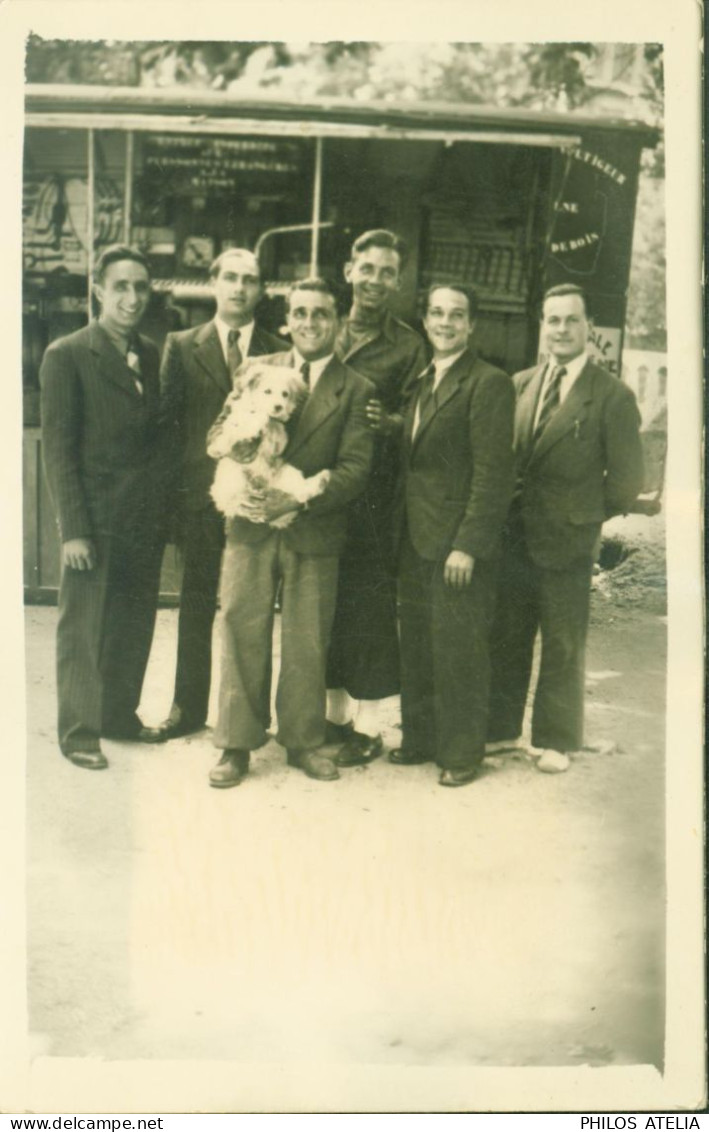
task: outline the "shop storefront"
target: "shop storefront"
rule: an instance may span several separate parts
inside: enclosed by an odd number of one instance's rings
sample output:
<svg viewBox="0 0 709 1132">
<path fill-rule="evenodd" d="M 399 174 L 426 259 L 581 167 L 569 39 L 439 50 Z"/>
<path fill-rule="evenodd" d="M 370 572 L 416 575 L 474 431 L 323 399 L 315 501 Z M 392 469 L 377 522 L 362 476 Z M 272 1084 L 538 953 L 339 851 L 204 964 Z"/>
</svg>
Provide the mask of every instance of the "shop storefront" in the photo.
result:
<svg viewBox="0 0 709 1132">
<path fill-rule="evenodd" d="M 488 358 L 512 372 L 536 359 L 537 306 L 544 287 L 567 280 L 583 283 L 593 300 L 596 322 L 593 350 L 612 371 L 619 374 L 640 153 L 657 139 L 648 126 L 559 115 L 430 104 L 362 104 L 341 100 L 302 105 L 270 101 L 244 102 L 222 93 L 58 86 L 27 87 L 23 216 L 24 255 L 23 372 L 25 440 L 25 589 L 29 600 L 51 599 L 59 580 L 56 530 L 40 474 L 38 371 L 46 343 L 85 324 L 90 307 L 91 262 L 103 247 L 121 240 L 139 245 L 149 257 L 155 284 L 144 331 L 161 344 L 170 330 L 199 323 L 212 315 L 207 269 L 214 256 L 232 245 L 258 249 L 267 290 L 260 319 L 273 330 L 283 323 L 283 296 L 292 280 L 317 272 L 339 276 L 353 238 L 367 227 L 393 227 L 409 241 L 413 257 L 398 302 L 399 315 L 415 323 L 429 282 L 459 280 L 474 285 L 480 297 L 479 347 Z M 165 597 L 177 590 L 175 562 L 169 559 L 162 579 Z"/>
</svg>

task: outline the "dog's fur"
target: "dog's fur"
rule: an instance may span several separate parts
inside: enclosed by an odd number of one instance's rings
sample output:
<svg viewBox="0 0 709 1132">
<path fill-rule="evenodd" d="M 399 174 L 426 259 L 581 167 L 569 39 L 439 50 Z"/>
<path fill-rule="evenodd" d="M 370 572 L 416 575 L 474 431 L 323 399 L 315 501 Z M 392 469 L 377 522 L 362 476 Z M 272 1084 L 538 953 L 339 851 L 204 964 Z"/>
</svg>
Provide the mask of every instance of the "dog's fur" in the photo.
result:
<svg viewBox="0 0 709 1132">
<path fill-rule="evenodd" d="M 301 504 L 324 492 L 331 474 L 327 470 L 306 479 L 298 469 L 284 462 L 282 456 L 288 441 L 285 423 L 308 395 L 308 389 L 294 370 L 255 362 L 247 365 L 235 378 L 235 385 L 207 438 L 207 454 L 218 461 L 211 495 L 219 511 L 228 517 L 240 516 L 254 520 L 244 509 L 252 489 L 263 490 L 275 489 L 292 495 Z M 270 521 L 270 527 L 286 527 L 297 516 L 295 511 Z"/>
</svg>

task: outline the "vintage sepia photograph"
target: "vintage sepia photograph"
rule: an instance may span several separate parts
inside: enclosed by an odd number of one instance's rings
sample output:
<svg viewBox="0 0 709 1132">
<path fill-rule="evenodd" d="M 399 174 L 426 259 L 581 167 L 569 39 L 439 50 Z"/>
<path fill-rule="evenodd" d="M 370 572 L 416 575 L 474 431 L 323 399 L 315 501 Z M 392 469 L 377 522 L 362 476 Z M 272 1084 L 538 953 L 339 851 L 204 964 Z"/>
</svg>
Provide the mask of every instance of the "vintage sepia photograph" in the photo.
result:
<svg viewBox="0 0 709 1132">
<path fill-rule="evenodd" d="M 201 1111 L 289 1111 L 275 1084 L 251 1093 L 238 1068 L 279 1066 L 302 1085 L 312 1111 L 376 1111 L 371 1094 L 347 1085 L 348 1073 L 641 1070 L 661 1082 L 668 1060 L 668 523 L 672 518 L 673 384 L 682 378 L 668 349 L 665 46 L 658 38 L 479 40 L 91 37 L 70 25 L 62 35 L 30 29 L 24 41 L 21 198 L 22 575 L 26 696 L 26 1013 L 29 1057 L 38 1065 L 171 1062 L 179 1090 L 180 1064 L 232 1063 L 238 1086 L 202 1097 Z M 466 1109 L 453 1088 L 442 1110 Z M 386 1108 L 426 1109 L 401 1097 Z"/>
</svg>

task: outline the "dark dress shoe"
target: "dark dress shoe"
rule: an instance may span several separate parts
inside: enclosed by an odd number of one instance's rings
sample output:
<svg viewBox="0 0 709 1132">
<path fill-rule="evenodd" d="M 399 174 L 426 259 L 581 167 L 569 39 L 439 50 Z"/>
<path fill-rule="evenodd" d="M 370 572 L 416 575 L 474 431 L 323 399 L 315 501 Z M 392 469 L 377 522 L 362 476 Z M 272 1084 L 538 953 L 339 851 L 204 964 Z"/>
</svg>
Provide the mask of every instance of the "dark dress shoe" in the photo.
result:
<svg viewBox="0 0 709 1132">
<path fill-rule="evenodd" d="M 344 724 L 339 724 L 326 720 L 325 727 L 325 732 L 324 745 L 338 745 L 346 742 L 353 733 L 353 725 L 351 722 Z"/>
<path fill-rule="evenodd" d="M 383 752 L 383 743 L 381 735 L 373 737 L 352 730 L 351 735 L 337 753 L 335 760 L 337 767 L 354 767 L 366 764 L 381 756 Z"/>
<path fill-rule="evenodd" d="M 443 786 L 452 787 L 457 787 L 466 785 L 472 782 L 478 778 L 480 774 L 480 767 L 476 765 L 470 768 L 457 770 L 447 769 L 442 769 L 439 779 L 439 784 Z"/>
<path fill-rule="evenodd" d="M 158 726 L 157 730 L 164 736 L 164 740 L 169 740 L 193 734 L 203 730 L 206 726 L 205 722 L 199 723 L 193 723 L 182 718 L 176 719 L 169 718 Z"/>
<path fill-rule="evenodd" d="M 136 735 L 134 741 L 153 744 L 165 742 L 168 737 L 161 727 L 152 727 L 142 726 Z"/>
<path fill-rule="evenodd" d="M 217 765 L 210 771 L 209 780 L 211 786 L 219 788 L 227 788 L 239 785 L 246 776 L 249 768 L 250 754 L 249 750 L 235 749 L 225 749 Z"/>
<path fill-rule="evenodd" d="M 332 781 L 340 777 L 334 760 L 328 756 L 323 754 L 319 750 L 307 749 L 300 750 L 290 749 L 286 752 L 288 765 L 300 769 L 309 777 L 321 781 Z"/>
<path fill-rule="evenodd" d="M 414 751 L 410 751 L 403 748 L 391 750 L 389 754 L 389 761 L 396 765 L 401 765 L 405 766 L 422 764 L 433 761 L 430 756 Z"/>
<path fill-rule="evenodd" d="M 167 737 L 160 727 L 155 728 L 139 725 L 123 729 L 103 729 L 102 737 L 119 742 L 140 743 L 148 743 L 152 744 L 165 742 Z"/>
<path fill-rule="evenodd" d="M 77 750 L 73 751 L 63 752 L 65 758 L 76 766 L 87 769 L 94 769 L 98 770 L 107 768 L 109 764 L 107 759 L 101 750 Z"/>
</svg>

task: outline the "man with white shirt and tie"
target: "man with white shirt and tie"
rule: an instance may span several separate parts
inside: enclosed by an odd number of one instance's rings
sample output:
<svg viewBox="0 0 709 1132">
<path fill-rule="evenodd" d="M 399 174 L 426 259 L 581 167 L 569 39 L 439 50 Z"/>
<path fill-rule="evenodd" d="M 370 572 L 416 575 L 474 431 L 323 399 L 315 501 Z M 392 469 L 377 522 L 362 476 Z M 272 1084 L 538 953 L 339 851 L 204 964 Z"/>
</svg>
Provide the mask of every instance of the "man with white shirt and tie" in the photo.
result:
<svg viewBox="0 0 709 1132">
<path fill-rule="evenodd" d="M 232 247 L 217 257 L 209 269 L 217 309 L 214 318 L 206 324 L 167 336 L 161 371 L 163 415 L 171 434 L 175 475 L 174 506 L 174 535 L 183 563 L 178 632 L 176 675 L 172 706 L 161 728 L 164 738 L 176 738 L 202 729 L 205 725 L 210 694 L 212 636 L 224 539 L 224 522 L 209 496 L 215 466 L 206 454 L 206 436 L 232 388 L 233 375 L 245 359 L 287 349 L 287 343 L 262 329 L 254 320 L 254 311 L 263 293 L 259 264 L 252 252 Z"/>
<path fill-rule="evenodd" d="M 336 602 L 338 563 L 347 533 L 347 504 L 364 490 L 372 461 L 373 434 L 367 423 L 367 404 L 373 395 L 373 386 L 338 359 L 334 350 L 344 311 L 342 297 L 323 279 L 306 279 L 292 285 L 287 298 L 287 324 L 294 348 L 262 360 L 270 364 L 297 368 L 310 390 L 306 401 L 287 424 L 289 438 L 283 459 L 309 477 L 326 469 L 332 474 L 324 491 L 305 506 L 285 492 L 252 493 L 249 518 L 228 518 L 221 585 L 222 651 L 218 720 L 213 741 L 223 754 L 208 778 L 212 787 L 229 788 L 238 785 L 248 773 L 251 751 L 267 743 L 270 719 L 273 626 L 276 594 L 281 586 L 281 662 L 276 701 L 279 742 L 286 748 L 288 764 L 314 779 L 328 781 L 340 778 L 334 760 L 319 750 L 325 740 L 326 660 Z M 292 512 L 294 519 L 286 528 L 271 528 L 270 521 Z"/>
<path fill-rule="evenodd" d="M 514 485 L 512 444 L 514 392 L 510 377 L 480 358 L 471 342 L 477 314 L 476 294 L 465 286 L 450 283 L 430 287 L 424 324 L 433 352 L 433 363 L 423 374 L 404 421 L 403 462 L 400 501 L 400 552 L 399 573 L 402 694 L 402 747 L 389 753 L 391 762 L 405 766 L 433 761 L 440 767 L 439 784 L 452 788 L 474 782 L 483 759 L 486 732 L 489 678 L 488 634 L 494 606 L 500 534 Z"/>
<path fill-rule="evenodd" d="M 167 468 L 159 415 L 159 355 L 155 344 L 137 332 L 150 298 L 150 278 L 145 257 L 134 247 L 115 245 L 104 250 L 94 268 L 94 291 L 101 313 L 84 328 L 49 345 L 41 366 L 43 460 L 63 545 L 56 652 L 59 745 L 64 756 L 76 766 L 100 771 L 109 765 L 100 745 L 101 738 L 135 742 L 160 742 L 160 731 L 143 725 L 137 713 L 153 632 L 164 538 L 163 525 Z"/>
<path fill-rule="evenodd" d="M 582 746 L 585 656 L 592 570 L 600 546 L 601 524 L 607 519 L 628 510 L 642 488 L 643 472 L 639 413 L 632 390 L 588 357 L 589 316 L 585 294 L 577 285 L 563 284 L 547 290 L 543 303 L 540 346 L 548 361 L 516 375 L 515 449 L 517 485 L 503 538 L 503 553 L 497 611 L 492 634 L 492 678 L 487 753 L 519 748 L 537 630 L 541 630 L 541 658 L 531 722 L 531 754 L 537 758 L 537 769 L 554 774 L 568 769 L 571 754 Z"/>
</svg>

